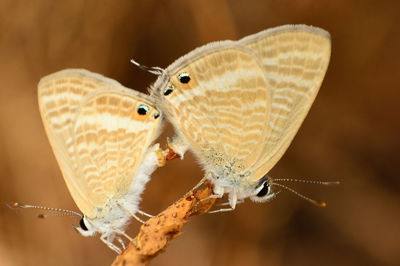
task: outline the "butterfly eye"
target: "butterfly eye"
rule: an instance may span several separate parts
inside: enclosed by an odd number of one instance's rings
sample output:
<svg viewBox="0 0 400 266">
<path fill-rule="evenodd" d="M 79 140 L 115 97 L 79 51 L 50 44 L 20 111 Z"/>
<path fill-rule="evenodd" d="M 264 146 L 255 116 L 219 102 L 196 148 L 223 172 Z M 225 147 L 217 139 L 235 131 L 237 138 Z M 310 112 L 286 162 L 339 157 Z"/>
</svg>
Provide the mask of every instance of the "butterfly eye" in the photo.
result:
<svg viewBox="0 0 400 266">
<path fill-rule="evenodd" d="M 173 91 L 173 87 L 174 86 L 170 85 L 164 90 L 164 95 L 166 96 L 172 93 Z"/>
<path fill-rule="evenodd" d="M 187 84 L 191 79 L 189 74 L 184 72 L 185 73 L 181 73 L 178 77 L 179 81 L 184 84 Z"/>
<path fill-rule="evenodd" d="M 148 113 L 149 109 L 149 107 L 145 105 L 140 105 L 137 110 L 137 113 L 140 115 L 146 115 Z"/>
<path fill-rule="evenodd" d="M 155 119 L 159 118 L 160 114 L 158 113 L 157 112 L 154 116 L 154 120 Z"/>
<path fill-rule="evenodd" d="M 263 186 L 261 190 L 260 190 L 256 196 L 258 197 L 262 197 L 268 194 L 269 190 L 270 190 L 270 186 L 269 186 L 268 182 L 264 182 L 262 186 Z"/>
<path fill-rule="evenodd" d="M 84 222 L 84 217 L 82 217 L 79 224 L 82 230 L 87 231 L 88 231 L 88 229 Z"/>
</svg>

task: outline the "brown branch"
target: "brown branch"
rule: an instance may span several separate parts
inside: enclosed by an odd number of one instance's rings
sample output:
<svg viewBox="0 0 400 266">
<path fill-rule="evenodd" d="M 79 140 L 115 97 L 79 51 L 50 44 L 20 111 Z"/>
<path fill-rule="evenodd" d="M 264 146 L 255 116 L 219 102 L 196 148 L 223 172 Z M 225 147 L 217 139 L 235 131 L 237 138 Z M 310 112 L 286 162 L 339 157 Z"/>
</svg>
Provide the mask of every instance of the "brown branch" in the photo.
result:
<svg viewBox="0 0 400 266">
<path fill-rule="evenodd" d="M 197 190 L 182 198 L 170 206 L 164 211 L 149 220 L 141 226 L 139 233 L 134 240 L 136 244 L 130 243 L 123 253 L 116 258 L 111 266 L 147 265 L 151 260 L 153 258 L 163 251 L 170 241 L 180 235 L 183 225 L 187 223 L 189 217 L 195 215 L 200 215 L 205 213 L 212 207 L 215 202 L 215 199 L 202 200 L 212 195 L 212 186 L 210 182 L 205 182 L 205 188 Z"/>
</svg>

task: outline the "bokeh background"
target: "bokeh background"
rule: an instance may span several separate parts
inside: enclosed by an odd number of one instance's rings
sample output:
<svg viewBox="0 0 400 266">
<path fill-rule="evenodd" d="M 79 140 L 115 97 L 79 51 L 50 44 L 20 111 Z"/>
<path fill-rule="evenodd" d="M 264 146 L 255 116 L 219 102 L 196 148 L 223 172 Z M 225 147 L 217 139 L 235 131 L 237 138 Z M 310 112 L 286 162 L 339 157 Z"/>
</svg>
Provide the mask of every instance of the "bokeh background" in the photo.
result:
<svg viewBox="0 0 400 266">
<path fill-rule="evenodd" d="M 331 33 L 333 46 L 331 62 L 320 92 L 305 122 L 285 155 L 271 172 L 272 177 L 304 178 L 342 181 L 341 186 L 292 185 L 299 191 L 316 199 L 328 201 L 328 208 L 318 208 L 289 193 L 281 193 L 277 199 L 267 204 L 244 203 L 233 212 L 195 217 L 184 228 L 184 233 L 169 246 L 165 252 L 154 259 L 151 265 L 400 265 L 400 227 L 399 118 L 400 36 L 399 32 L 400 6 L 399 1 L 243 0 L 158 0 L 60 1 L 46 0 L 28 1 L 0 0 L 0 265 L 109 265 L 116 255 L 97 238 L 83 238 L 70 227 L 78 222 L 76 218 L 58 217 L 41 220 L 36 218 L 37 212 L 29 210 L 11 210 L 5 204 L 13 201 L 78 210 L 67 190 L 45 134 L 38 110 L 36 86 L 41 76 L 66 68 L 85 68 L 112 78 L 131 88 L 145 92 L 155 77 L 136 68 L 128 61 L 131 57 L 146 65 L 166 67 L 177 58 L 197 47 L 211 41 L 240 38 L 274 26 L 301 23 L 322 27 Z M 183 161 L 176 160 L 155 172 L 141 203 L 142 210 L 154 214 L 161 211 L 191 188 L 203 175 L 192 155 L 187 155 Z M 133 220 L 128 233 L 134 237 L 140 225 Z M 169 126 L 160 141 L 173 134 Z"/>
</svg>

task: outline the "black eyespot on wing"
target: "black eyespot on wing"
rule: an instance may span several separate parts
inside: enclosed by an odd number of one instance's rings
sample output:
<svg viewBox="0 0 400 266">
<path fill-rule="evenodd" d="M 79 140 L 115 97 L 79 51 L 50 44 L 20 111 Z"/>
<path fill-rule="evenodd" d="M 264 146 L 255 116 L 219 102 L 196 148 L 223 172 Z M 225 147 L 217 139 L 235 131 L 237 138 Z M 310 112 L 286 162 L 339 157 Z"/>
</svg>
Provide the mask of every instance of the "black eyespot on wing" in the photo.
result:
<svg viewBox="0 0 400 266">
<path fill-rule="evenodd" d="M 137 113 L 140 115 L 146 115 L 148 113 L 149 109 L 149 107 L 145 105 L 140 105 L 137 110 Z"/>
<path fill-rule="evenodd" d="M 85 230 L 83 231 L 88 231 L 88 229 L 85 224 L 84 221 L 84 217 L 82 217 L 79 224 L 80 224 L 81 229 Z"/>
<path fill-rule="evenodd" d="M 173 87 L 170 85 L 165 89 L 164 94 L 166 96 L 172 93 L 173 91 Z"/>
<path fill-rule="evenodd" d="M 160 115 L 161 114 L 157 113 L 154 115 L 154 119 L 156 119 L 160 117 Z"/>
<path fill-rule="evenodd" d="M 187 84 L 191 79 L 190 75 L 189 74 L 184 72 L 185 73 L 181 73 L 178 77 L 179 81 L 184 84 Z"/>
<path fill-rule="evenodd" d="M 268 183 L 269 182 L 264 182 L 263 187 L 258 193 L 256 196 L 258 197 L 262 197 L 268 194 L 270 187 Z"/>
</svg>

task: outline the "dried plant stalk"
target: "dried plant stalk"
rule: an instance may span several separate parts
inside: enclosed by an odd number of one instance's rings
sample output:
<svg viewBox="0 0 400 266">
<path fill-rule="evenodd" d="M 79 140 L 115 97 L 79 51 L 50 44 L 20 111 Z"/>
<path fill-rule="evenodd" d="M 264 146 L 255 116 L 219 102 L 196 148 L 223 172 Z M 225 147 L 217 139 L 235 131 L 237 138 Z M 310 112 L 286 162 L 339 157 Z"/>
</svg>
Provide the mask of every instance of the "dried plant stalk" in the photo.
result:
<svg viewBox="0 0 400 266">
<path fill-rule="evenodd" d="M 130 243 L 123 253 L 116 258 L 112 265 L 112 266 L 147 265 L 151 260 L 153 258 L 163 251 L 169 242 L 180 235 L 183 225 L 187 223 L 189 217 L 195 215 L 200 215 L 206 213 L 212 207 L 215 202 L 215 199 L 203 200 L 212 195 L 212 186 L 210 182 L 206 182 L 204 188 L 194 191 L 177 201 L 155 217 L 151 218 L 141 226 L 139 233 L 134 240 L 135 243 Z"/>
</svg>

